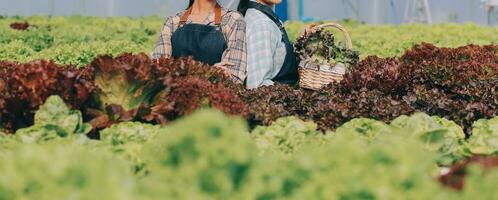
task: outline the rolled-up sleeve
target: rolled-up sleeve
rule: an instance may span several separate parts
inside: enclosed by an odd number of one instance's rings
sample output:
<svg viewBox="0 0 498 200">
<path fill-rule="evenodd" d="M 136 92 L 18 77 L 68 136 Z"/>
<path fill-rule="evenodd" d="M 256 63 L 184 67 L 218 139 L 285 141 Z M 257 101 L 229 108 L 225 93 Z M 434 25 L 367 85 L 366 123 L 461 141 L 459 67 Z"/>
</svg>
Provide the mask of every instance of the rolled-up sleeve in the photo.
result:
<svg viewBox="0 0 498 200">
<path fill-rule="evenodd" d="M 156 46 L 152 54 L 152 59 L 156 59 L 160 57 L 171 57 L 172 53 L 172 51 L 171 38 L 174 27 L 173 17 L 170 17 L 166 19 L 166 20 L 160 31 L 160 35 L 157 41 Z"/>
<path fill-rule="evenodd" d="M 245 80 L 246 76 L 247 64 L 246 34 L 246 23 L 241 14 L 232 11 L 228 22 L 224 26 L 225 33 L 227 41 L 227 48 L 224 53 L 222 61 L 227 62 L 233 64 L 225 67 L 226 70 L 241 82 Z"/>
</svg>

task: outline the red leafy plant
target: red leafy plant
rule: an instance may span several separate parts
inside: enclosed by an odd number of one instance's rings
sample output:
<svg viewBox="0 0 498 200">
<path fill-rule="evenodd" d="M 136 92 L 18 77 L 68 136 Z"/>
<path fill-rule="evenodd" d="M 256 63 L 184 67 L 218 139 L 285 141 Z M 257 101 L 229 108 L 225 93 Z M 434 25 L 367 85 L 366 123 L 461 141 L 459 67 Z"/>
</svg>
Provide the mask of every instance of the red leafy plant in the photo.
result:
<svg viewBox="0 0 498 200">
<path fill-rule="evenodd" d="M 312 91 L 302 90 L 286 85 L 277 84 L 273 86 L 264 86 L 258 89 L 250 90 L 245 91 L 241 96 L 248 105 L 250 112 L 248 118 L 249 126 L 264 125 L 269 125 L 274 121 L 282 117 L 295 115 L 298 116 L 306 116 L 306 115 L 312 107 L 309 97 Z"/>
<path fill-rule="evenodd" d="M 149 106 L 150 101 L 158 90 L 160 90 L 161 82 L 157 76 L 157 69 L 147 55 L 143 54 L 131 55 L 133 54 L 124 54 L 115 58 L 106 55 L 98 57 L 90 64 L 85 68 L 94 70 L 94 75 L 93 80 L 97 90 L 93 93 L 92 103 L 85 112 L 86 116 L 92 119 L 91 124 L 96 128 L 105 128 L 116 122 L 136 120 L 140 110 Z"/>
<path fill-rule="evenodd" d="M 116 122 L 129 121 L 153 121 L 157 123 L 165 123 L 190 113 L 201 106 L 198 101 L 203 100 L 205 96 L 209 98 L 209 105 L 224 111 L 228 114 L 236 114 L 235 110 L 244 116 L 243 106 L 236 105 L 234 109 L 230 109 L 230 102 L 237 100 L 238 96 L 229 89 L 239 90 L 240 86 L 230 81 L 229 77 L 224 74 L 221 69 L 213 68 L 196 61 L 191 58 L 183 58 L 179 59 L 163 58 L 152 60 L 145 54 L 131 54 L 127 53 L 114 58 L 110 56 L 99 56 L 87 67 L 95 71 L 94 81 L 97 89 L 94 95 L 93 104 L 85 113 L 91 118 L 92 125 L 96 128 L 105 128 Z M 233 102 L 236 104 L 241 102 Z"/>
<path fill-rule="evenodd" d="M 246 105 L 235 92 L 229 89 L 222 84 L 218 83 L 216 84 L 195 76 L 189 76 L 191 77 L 178 78 L 171 82 L 167 86 L 168 89 L 164 90 L 156 96 L 150 115 L 145 118 L 148 120 L 163 124 L 183 116 L 189 115 L 200 108 L 207 107 L 213 107 L 227 114 L 240 116 L 245 118 L 248 114 L 248 109 Z"/>
<path fill-rule="evenodd" d="M 91 70 L 85 69 L 80 70 L 69 68 L 65 66 L 60 66 L 50 61 L 42 60 L 38 60 L 23 64 L 8 62 L 0 62 L 0 90 L 3 94 L 0 98 L 0 103 L 3 107 L 0 112 L 2 126 L 9 132 L 13 132 L 18 129 L 31 125 L 34 113 L 47 98 L 53 95 L 59 95 L 74 109 L 79 109 L 83 107 L 94 90 L 94 86 L 91 78 L 92 74 Z"/>
<path fill-rule="evenodd" d="M 471 124 L 475 121 L 482 118 L 489 118 L 498 115 L 498 59 L 496 55 L 498 51 L 498 46 L 494 45 L 481 46 L 471 45 L 455 48 L 439 48 L 426 43 L 415 46 L 399 58 L 379 58 L 375 56 L 370 56 L 353 67 L 351 71 L 345 75 L 344 80 L 337 84 L 332 84 L 318 91 L 309 92 L 305 90 L 279 86 L 264 87 L 254 91 L 247 91 L 244 98 L 251 109 L 250 116 L 250 121 L 265 125 L 269 124 L 279 117 L 297 115 L 302 118 L 317 121 L 321 130 L 331 130 L 352 119 L 359 117 L 371 118 L 387 122 L 401 115 L 406 115 L 416 112 L 424 112 L 430 115 L 440 116 L 457 122 L 470 133 Z"/>
<path fill-rule="evenodd" d="M 33 114 L 44 101 L 51 95 L 59 95 L 75 109 L 82 109 L 86 120 L 89 120 L 96 130 L 107 127 L 117 122 L 128 121 L 153 121 L 159 123 L 164 123 L 191 113 L 195 109 L 206 106 L 215 107 L 229 114 L 235 114 L 245 117 L 247 113 L 247 109 L 244 103 L 239 97 L 237 91 L 242 91 L 242 86 L 233 82 L 221 69 L 213 68 L 189 58 L 174 59 L 164 58 L 152 61 L 147 54 L 134 54 L 126 53 L 114 58 L 107 56 L 99 56 L 90 64 L 83 69 L 78 69 L 68 66 L 61 66 L 49 61 L 39 60 L 24 64 L 9 62 L 0 62 L 0 90 L 3 94 L 0 98 L 0 119 L 3 128 L 13 133 L 18 129 L 32 124 Z M 172 105 L 172 109 L 167 111 L 163 109 L 167 105 Z M 160 116 L 166 116 L 164 121 Z"/>
<path fill-rule="evenodd" d="M 11 23 L 10 26 L 12 29 L 17 30 L 23 31 L 28 29 L 30 26 L 31 25 L 27 22 L 14 22 L 16 23 Z"/>
</svg>

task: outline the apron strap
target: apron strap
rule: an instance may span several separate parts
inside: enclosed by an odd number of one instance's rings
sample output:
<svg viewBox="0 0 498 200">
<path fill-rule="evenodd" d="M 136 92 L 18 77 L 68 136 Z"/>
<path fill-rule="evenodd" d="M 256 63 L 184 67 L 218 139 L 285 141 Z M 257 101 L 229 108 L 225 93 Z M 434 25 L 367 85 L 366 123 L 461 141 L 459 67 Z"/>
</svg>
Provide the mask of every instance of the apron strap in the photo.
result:
<svg viewBox="0 0 498 200">
<path fill-rule="evenodd" d="M 222 10 L 221 6 L 217 3 L 215 9 L 215 17 L 214 22 L 216 26 L 217 26 L 221 25 L 222 15 Z M 188 19 L 192 12 L 193 7 L 190 7 L 190 8 L 186 10 L 184 14 L 181 16 L 180 21 L 180 25 L 182 25 L 186 23 Z"/>
<path fill-rule="evenodd" d="M 222 10 L 220 5 L 218 4 L 217 3 L 215 10 L 215 21 L 214 21 L 216 26 L 217 26 L 221 25 L 222 15 Z"/>
<path fill-rule="evenodd" d="M 181 17 L 180 20 L 180 25 L 186 24 L 185 23 L 188 19 L 192 12 L 192 8 L 193 9 L 191 6 L 190 9 L 189 7 Z"/>
</svg>

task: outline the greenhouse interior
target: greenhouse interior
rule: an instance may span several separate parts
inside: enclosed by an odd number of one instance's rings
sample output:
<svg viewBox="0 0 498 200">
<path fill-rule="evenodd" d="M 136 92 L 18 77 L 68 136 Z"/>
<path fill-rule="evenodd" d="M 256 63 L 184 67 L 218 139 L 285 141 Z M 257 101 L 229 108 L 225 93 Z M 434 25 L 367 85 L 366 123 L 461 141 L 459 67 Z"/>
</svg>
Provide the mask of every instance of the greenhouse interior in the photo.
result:
<svg viewBox="0 0 498 200">
<path fill-rule="evenodd" d="M 139 0 L 0 0 L 0 200 L 175 199 L 208 199 L 277 200 L 283 199 L 366 200 L 449 200 L 496 200 L 498 194 L 498 0 Z"/>
</svg>

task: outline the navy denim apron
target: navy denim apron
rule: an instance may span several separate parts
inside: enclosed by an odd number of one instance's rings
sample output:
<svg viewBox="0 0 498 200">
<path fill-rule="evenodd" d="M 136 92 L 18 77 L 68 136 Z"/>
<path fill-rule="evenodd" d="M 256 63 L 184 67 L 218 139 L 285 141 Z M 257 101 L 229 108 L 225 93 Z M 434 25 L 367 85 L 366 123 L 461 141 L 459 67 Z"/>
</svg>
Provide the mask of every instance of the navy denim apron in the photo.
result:
<svg viewBox="0 0 498 200">
<path fill-rule="evenodd" d="M 256 2 L 250 1 L 248 7 L 258 10 L 266 15 L 278 26 L 281 31 L 282 35 L 282 40 L 285 44 L 287 52 L 285 58 L 284 63 L 280 71 L 275 78 L 272 79 L 272 81 L 279 83 L 292 85 L 297 83 L 298 79 L 298 63 L 296 57 L 294 53 L 294 48 L 289 39 L 286 31 L 282 23 L 278 17 L 273 10 L 269 7 Z"/>
<path fill-rule="evenodd" d="M 221 62 L 224 51 L 227 49 L 227 42 L 221 30 L 221 13 L 222 11 L 221 6 L 217 5 L 215 9 L 215 26 L 191 23 L 187 24 L 186 23 L 193 9 L 189 8 L 180 19 L 180 23 L 178 29 L 173 34 L 171 38 L 172 49 L 172 56 L 175 58 L 192 56 L 194 60 L 196 60 L 211 65 Z"/>
</svg>

